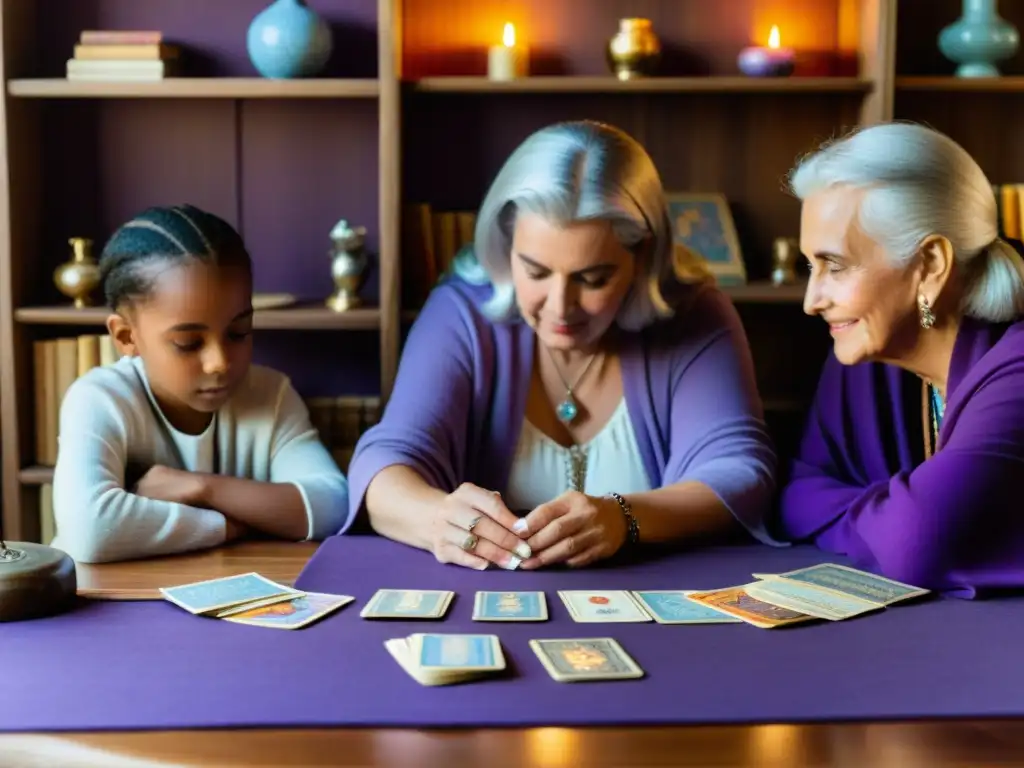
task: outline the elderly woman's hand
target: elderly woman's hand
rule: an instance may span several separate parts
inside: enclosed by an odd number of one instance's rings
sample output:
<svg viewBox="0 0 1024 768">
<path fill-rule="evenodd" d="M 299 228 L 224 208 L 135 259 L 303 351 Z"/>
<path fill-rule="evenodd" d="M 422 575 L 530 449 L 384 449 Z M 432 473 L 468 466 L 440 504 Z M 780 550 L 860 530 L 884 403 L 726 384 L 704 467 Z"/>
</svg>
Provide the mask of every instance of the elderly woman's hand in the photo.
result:
<svg viewBox="0 0 1024 768">
<path fill-rule="evenodd" d="M 432 530 L 432 549 L 438 562 L 455 564 L 482 570 L 492 563 L 512 571 L 532 555 L 531 548 L 514 531 L 522 530 L 522 522 L 506 507 L 499 493 L 486 490 L 470 483 L 464 483 L 442 501 L 435 513 Z"/>
<path fill-rule="evenodd" d="M 626 541 L 628 532 L 626 520 L 619 505 L 613 498 L 588 496 L 577 491 L 569 491 L 550 502 L 538 506 L 524 518 L 529 531 L 534 532 L 527 542 L 535 554 L 521 565 L 523 569 L 532 569 L 563 562 L 572 567 L 580 567 L 614 555 Z"/>
</svg>

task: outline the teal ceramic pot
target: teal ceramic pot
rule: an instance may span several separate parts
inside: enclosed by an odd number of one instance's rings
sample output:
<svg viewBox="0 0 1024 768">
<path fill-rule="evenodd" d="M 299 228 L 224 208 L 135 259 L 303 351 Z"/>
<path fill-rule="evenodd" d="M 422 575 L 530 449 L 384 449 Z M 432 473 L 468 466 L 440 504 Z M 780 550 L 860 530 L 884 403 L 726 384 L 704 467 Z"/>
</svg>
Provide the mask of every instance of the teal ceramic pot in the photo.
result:
<svg viewBox="0 0 1024 768">
<path fill-rule="evenodd" d="M 276 0 L 272 4 L 259 13 L 250 24 L 247 35 L 247 48 L 250 59 L 257 70 L 264 77 L 278 79 L 312 77 L 323 69 L 331 55 L 333 43 L 331 29 L 323 19 L 306 5 L 305 0 Z"/>
<path fill-rule="evenodd" d="M 961 18 L 941 31 L 938 40 L 938 45 L 942 54 L 959 65 L 955 74 L 959 77 L 996 77 L 1001 74 L 994 63 L 1012 57 L 1019 49 L 1019 37 L 1017 29 L 999 16 L 996 6 L 996 0 L 963 0 L 963 12 Z"/>
</svg>

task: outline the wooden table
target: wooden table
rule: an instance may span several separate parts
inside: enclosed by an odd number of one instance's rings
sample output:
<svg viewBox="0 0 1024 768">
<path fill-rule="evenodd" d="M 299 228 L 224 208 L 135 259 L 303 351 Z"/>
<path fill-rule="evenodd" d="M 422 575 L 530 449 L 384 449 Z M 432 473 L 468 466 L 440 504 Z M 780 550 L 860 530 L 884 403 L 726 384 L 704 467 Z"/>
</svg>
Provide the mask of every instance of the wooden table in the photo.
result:
<svg viewBox="0 0 1024 768">
<path fill-rule="evenodd" d="M 965 768 L 1024 765 L 1024 722 L 957 721 L 951 722 L 839 725 L 790 725 L 630 728 L 556 728 L 425 731 L 393 729 L 332 729 L 228 730 L 0 735 L 0 765 L 101 766 L 105 768 L 142 768 L 148 766 L 392 766 L 404 768 L 465 766 L 555 768 L 630 766 L 720 767 L 797 768 L 802 766 L 874 768 Z M 316 547 L 312 544 L 247 542 L 204 553 L 138 562 L 79 567 L 80 589 L 84 595 L 118 599 L 158 599 L 157 587 L 253 571 L 290 585 Z"/>
</svg>

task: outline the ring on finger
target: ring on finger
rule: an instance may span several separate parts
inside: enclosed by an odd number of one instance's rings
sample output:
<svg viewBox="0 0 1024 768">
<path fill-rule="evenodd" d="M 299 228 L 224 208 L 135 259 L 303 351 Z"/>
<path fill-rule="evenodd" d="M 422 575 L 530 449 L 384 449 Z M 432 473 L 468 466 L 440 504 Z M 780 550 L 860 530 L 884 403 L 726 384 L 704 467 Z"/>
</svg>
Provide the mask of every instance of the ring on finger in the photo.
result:
<svg viewBox="0 0 1024 768">
<path fill-rule="evenodd" d="M 482 515 L 479 515 L 470 520 L 466 529 L 467 531 L 472 532 L 473 530 L 483 517 Z"/>
<path fill-rule="evenodd" d="M 474 550 L 479 540 L 477 536 L 473 534 L 469 534 L 460 545 L 461 549 L 466 552 L 470 552 Z"/>
</svg>

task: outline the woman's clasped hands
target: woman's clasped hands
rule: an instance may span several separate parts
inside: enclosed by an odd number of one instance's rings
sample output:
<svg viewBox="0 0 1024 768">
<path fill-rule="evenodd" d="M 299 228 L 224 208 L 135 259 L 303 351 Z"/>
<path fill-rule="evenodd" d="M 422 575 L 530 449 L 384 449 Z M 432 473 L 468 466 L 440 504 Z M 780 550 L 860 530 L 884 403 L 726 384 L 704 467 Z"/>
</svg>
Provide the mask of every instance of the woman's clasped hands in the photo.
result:
<svg viewBox="0 0 1024 768">
<path fill-rule="evenodd" d="M 613 556 L 627 540 L 627 523 L 618 504 L 613 498 L 595 497 L 571 490 L 537 507 L 521 519 L 506 507 L 499 492 L 489 491 L 469 483 L 464 483 L 444 498 L 435 515 L 432 530 L 432 549 L 438 561 L 483 570 L 493 564 L 508 570 L 519 568 L 530 570 L 561 563 L 571 567 L 580 567 Z"/>
<path fill-rule="evenodd" d="M 484 570 L 491 564 L 513 571 L 524 561 L 532 556 L 532 549 L 524 539 L 527 530 L 525 520 L 517 518 L 506 506 L 498 492 L 489 491 L 469 483 L 464 483 L 443 499 L 434 517 L 432 529 L 432 549 L 438 561 Z"/>
</svg>

